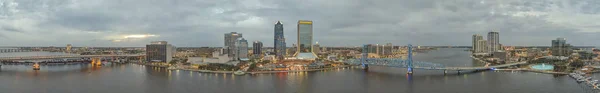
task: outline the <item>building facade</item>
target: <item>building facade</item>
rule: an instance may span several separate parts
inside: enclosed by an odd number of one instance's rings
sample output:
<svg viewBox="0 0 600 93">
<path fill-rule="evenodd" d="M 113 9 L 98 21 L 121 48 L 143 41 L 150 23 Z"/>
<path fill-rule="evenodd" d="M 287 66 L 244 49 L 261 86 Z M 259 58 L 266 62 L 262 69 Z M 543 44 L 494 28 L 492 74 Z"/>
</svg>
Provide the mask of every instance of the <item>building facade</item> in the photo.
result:
<svg viewBox="0 0 600 93">
<path fill-rule="evenodd" d="M 72 45 L 71 44 L 67 44 L 66 49 L 66 51 L 64 52 L 71 53 L 72 51 Z"/>
<path fill-rule="evenodd" d="M 393 49 L 392 51 L 393 47 L 392 43 L 388 43 L 384 45 L 383 48 L 384 49 L 382 54 L 386 56 L 393 55 L 393 51 L 392 53 Z"/>
<path fill-rule="evenodd" d="M 552 40 L 551 48 L 551 52 L 553 53 L 550 53 L 554 56 L 569 56 L 572 52 L 572 46 L 570 44 L 566 43 L 566 39 L 564 38 L 557 38 L 556 40 Z"/>
<path fill-rule="evenodd" d="M 236 58 L 233 59 L 241 59 L 248 58 L 248 44 L 246 39 L 242 38 L 240 38 L 236 44 L 237 48 L 236 49 L 237 51 L 236 56 L 237 54 Z"/>
<path fill-rule="evenodd" d="M 274 48 L 275 54 L 277 59 L 281 60 L 284 59 L 284 58 L 286 54 L 286 45 L 284 35 L 283 28 L 283 24 L 279 21 L 275 24 L 274 29 Z"/>
<path fill-rule="evenodd" d="M 236 56 L 236 50 L 237 52 L 236 48 L 238 47 L 235 46 L 238 39 L 243 37 L 242 33 L 232 32 L 228 33 L 225 33 L 224 38 L 224 52 L 229 55 L 227 56 L 234 57 Z"/>
<path fill-rule="evenodd" d="M 479 53 L 487 53 L 488 52 L 487 49 L 488 49 L 487 46 L 488 48 L 487 41 L 488 40 L 478 40 L 476 43 L 476 51 L 474 52 Z"/>
<path fill-rule="evenodd" d="M 316 53 L 320 53 L 321 51 L 320 45 L 319 45 L 317 41 L 315 45 L 313 45 L 313 51 L 311 52 Z"/>
<path fill-rule="evenodd" d="M 262 55 L 262 51 L 263 43 L 259 41 L 255 41 L 253 44 L 252 51 L 253 49 L 253 56 L 258 57 L 260 57 Z"/>
<path fill-rule="evenodd" d="M 175 47 L 165 41 L 153 41 L 155 42 L 151 42 L 151 44 L 146 45 L 146 61 L 149 62 L 170 62 L 172 59 L 173 55 L 175 51 Z"/>
<path fill-rule="evenodd" d="M 480 35 L 475 34 L 474 36 L 473 34 L 472 52 L 475 53 L 483 53 L 488 52 L 486 48 L 487 48 L 487 41 L 482 39 L 484 38 Z"/>
<path fill-rule="evenodd" d="M 297 49 L 297 53 L 295 54 L 302 53 L 311 53 L 312 51 L 313 32 L 313 28 L 312 26 L 313 22 L 309 20 L 299 20 L 297 26 L 298 44 Z"/>
<path fill-rule="evenodd" d="M 497 32 L 491 31 L 493 32 L 489 32 L 488 35 L 488 42 L 487 40 L 488 44 L 488 49 L 489 53 L 494 53 L 492 52 L 500 50 L 499 35 L 499 33 Z"/>
</svg>

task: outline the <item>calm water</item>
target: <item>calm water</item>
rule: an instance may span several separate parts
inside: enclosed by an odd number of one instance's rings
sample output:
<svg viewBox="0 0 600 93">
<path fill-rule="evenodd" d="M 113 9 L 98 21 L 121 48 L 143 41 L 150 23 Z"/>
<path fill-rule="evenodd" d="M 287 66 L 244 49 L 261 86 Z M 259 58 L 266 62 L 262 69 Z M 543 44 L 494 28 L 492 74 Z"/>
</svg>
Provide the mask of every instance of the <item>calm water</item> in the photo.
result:
<svg viewBox="0 0 600 93">
<path fill-rule="evenodd" d="M 416 70 L 414 76 L 406 76 L 406 69 L 398 68 L 377 67 L 373 66 L 367 71 L 360 69 L 348 68 L 314 72 L 265 74 L 238 76 L 227 74 L 216 74 L 181 71 L 168 71 L 163 69 L 131 64 L 112 64 L 102 67 L 91 67 L 84 64 L 78 65 L 64 65 L 42 66 L 41 71 L 33 71 L 30 66 L 20 65 L 5 65 L 0 68 L 0 93 L 244 93 L 361 93 L 579 93 L 586 92 L 573 80 L 567 76 L 557 76 L 546 74 L 540 74 L 528 72 L 495 72 L 491 71 L 479 72 L 470 72 L 458 74 L 454 72 L 444 75 L 442 71 Z M 477 66 L 482 64 L 471 59 L 468 52 L 463 49 L 441 49 L 415 55 L 414 61 L 424 61 L 440 63 L 449 66 Z"/>
</svg>

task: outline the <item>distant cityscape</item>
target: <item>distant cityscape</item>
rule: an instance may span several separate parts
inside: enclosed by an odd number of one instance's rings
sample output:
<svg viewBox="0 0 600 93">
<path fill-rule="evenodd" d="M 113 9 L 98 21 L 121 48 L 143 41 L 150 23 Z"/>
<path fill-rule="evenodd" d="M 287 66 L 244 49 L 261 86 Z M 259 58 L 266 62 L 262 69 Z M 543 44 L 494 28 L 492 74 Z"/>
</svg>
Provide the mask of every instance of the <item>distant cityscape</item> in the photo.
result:
<svg viewBox="0 0 600 93">
<path fill-rule="evenodd" d="M 250 41 L 244 38 L 243 33 L 233 32 L 224 33 L 223 42 L 223 47 L 177 47 L 165 41 L 157 41 L 151 42 L 144 47 L 74 47 L 70 43 L 63 47 L 7 47 L 0 49 L 0 52 L 38 51 L 61 52 L 83 55 L 130 55 L 132 54 L 143 55 L 138 58 L 121 58 L 122 62 L 132 62 L 145 65 L 163 67 L 168 67 L 171 69 L 184 69 L 207 72 L 218 71 L 257 72 L 282 71 L 300 71 L 343 67 L 352 66 L 348 62 L 355 59 L 360 59 L 373 58 L 372 61 L 385 61 L 385 59 L 409 58 L 406 60 L 402 59 L 402 62 L 408 61 L 410 65 L 406 68 L 412 69 L 411 57 L 412 53 L 428 52 L 440 48 L 465 48 L 465 51 L 470 51 L 474 59 L 480 60 L 492 65 L 512 64 L 525 61 L 530 64 L 545 63 L 558 67 L 550 72 L 571 72 L 588 64 L 599 61 L 598 56 L 599 52 L 595 47 L 587 46 L 574 46 L 569 44 L 565 38 L 557 38 L 554 40 L 549 40 L 552 46 L 506 46 L 501 43 L 501 32 L 489 31 L 486 36 L 475 34 L 472 35 L 472 46 L 418 46 L 410 47 L 407 45 L 398 46 L 391 43 L 379 44 L 365 44 L 364 46 L 346 47 L 323 47 L 313 40 L 313 21 L 309 20 L 298 20 L 296 24 L 297 30 L 297 40 L 291 47 L 287 47 L 286 37 L 284 37 L 283 22 L 279 21 L 275 22 L 274 27 L 273 46 L 263 46 L 263 41 Z M 359 63 L 365 65 L 365 59 Z M 432 67 L 438 67 L 435 63 Z M 548 60 L 553 60 L 551 64 Z"/>
</svg>

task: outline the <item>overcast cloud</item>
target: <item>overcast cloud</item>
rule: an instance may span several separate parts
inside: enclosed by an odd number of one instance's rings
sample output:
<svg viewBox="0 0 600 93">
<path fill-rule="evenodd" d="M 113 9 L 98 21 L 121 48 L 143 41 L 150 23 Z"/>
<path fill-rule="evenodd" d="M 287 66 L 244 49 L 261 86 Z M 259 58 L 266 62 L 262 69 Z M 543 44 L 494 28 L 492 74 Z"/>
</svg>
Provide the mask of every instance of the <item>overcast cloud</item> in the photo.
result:
<svg viewBox="0 0 600 93">
<path fill-rule="evenodd" d="M 0 0 L 0 46 L 64 46 L 69 43 L 78 46 L 143 46 L 151 41 L 164 40 L 177 46 L 223 46 L 223 34 L 230 32 L 239 32 L 244 34 L 244 38 L 250 41 L 261 41 L 267 46 L 273 46 L 273 24 L 280 19 L 284 24 L 284 32 L 288 46 L 296 42 L 296 20 L 313 20 L 314 40 L 325 46 L 356 46 L 369 43 L 392 43 L 396 45 L 412 44 L 417 45 L 471 45 L 471 35 L 476 34 L 486 35 L 491 30 L 500 32 L 500 42 L 505 45 L 537 45 L 550 46 L 550 40 L 560 37 L 567 38 L 568 42 L 574 45 L 598 46 L 600 38 L 600 3 L 595 0 Z M 125 38 L 129 35 L 137 35 Z"/>
</svg>

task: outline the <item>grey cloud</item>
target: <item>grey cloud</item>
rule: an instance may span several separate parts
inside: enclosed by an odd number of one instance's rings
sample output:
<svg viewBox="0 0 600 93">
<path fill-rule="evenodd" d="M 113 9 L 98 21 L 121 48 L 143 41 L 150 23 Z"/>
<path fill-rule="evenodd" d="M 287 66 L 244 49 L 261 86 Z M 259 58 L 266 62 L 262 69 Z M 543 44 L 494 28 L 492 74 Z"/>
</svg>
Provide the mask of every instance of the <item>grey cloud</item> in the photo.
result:
<svg viewBox="0 0 600 93">
<path fill-rule="evenodd" d="M 592 25 L 582 26 L 578 24 L 559 23 L 570 15 L 553 16 L 552 13 L 587 15 L 596 15 L 600 7 L 592 0 L 568 1 L 559 0 L 537 1 L 507 0 L 366 0 L 229 0 L 222 1 L 206 0 L 62 0 L 43 1 L 37 0 L 18 0 L 19 6 L 15 8 L 20 12 L 11 12 L 1 11 L 5 19 L 0 18 L 0 24 L 15 24 L 22 21 L 33 24 L 14 28 L 4 28 L 0 30 L 13 31 L 25 31 L 33 33 L 45 33 L 50 32 L 54 34 L 33 34 L 48 38 L 71 35 L 67 38 L 82 38 L 87 40 L 62 40 L 62 42 L 71 42 L 82 45 L 97 46 L 104 44 L 118 46 L 142 46 L 149 41 L 156 40 L 166 40 L 181 46 L 222 46 L 223 33 L 232 32 L 242 32 L 245 38 L 251 41 L 259 40 L 264 42 L 266 46 L 272 46 L 273 23 L 279 20 L 283 21 L 286 40 L 290 45 L 296 42 L 296 24 L 297 20 L 305 19 L 314 21 L 314 39 L 325 46 L 354 46 L 369 43 L 393 43 L 397 45 L 411 44 L 420 45 L 470 45 L 470 34 L 485 34 L 489 31 L 499 31 L 501 36 L 501 43 L 508 45 L 549 45 L 548 41 L 557 37 L 566 37 L 575 44 L 592 45 L 600 45 L 599 43 L 590 43 L 582 41 L 596 39 L 597 32 L 581 33 L 581 26 L 593 30 L 600 29 Z M 126 43 L 116 43 L 102 37 L 122 34 L 156 34 L 160 37 L 137 40 L 132 40 Z M 62 43 L 59 39 L 47 43 Z M 79 33 L 82 31 L 97 31 L 93 33 Z M 516 16 L 519 12 L 526 15 Z M 96 37 L 85 37 L 81 36 L 98 36 Z M 9 32 L 0 32 L 1 35 Z M 527 16 L 531 14 L 537 16 Z"/>
<path fill-rule="evenodd" d="M 1 26 L 0 28 L 2 28 L 0 31 L 4 31 L 15 32 L 20 32 L 21 33 L 25 31 L 22 30 L 14 27 L 8 26 Z"/>
</svg>

